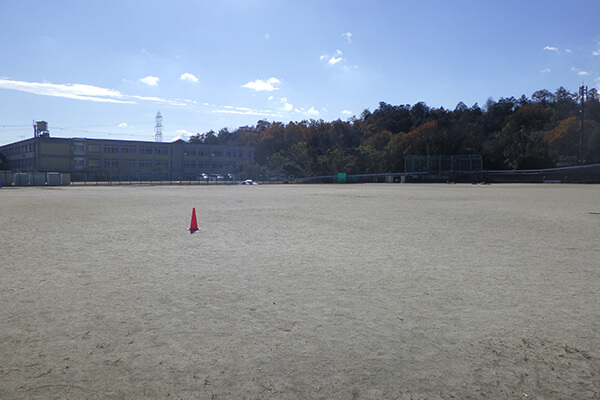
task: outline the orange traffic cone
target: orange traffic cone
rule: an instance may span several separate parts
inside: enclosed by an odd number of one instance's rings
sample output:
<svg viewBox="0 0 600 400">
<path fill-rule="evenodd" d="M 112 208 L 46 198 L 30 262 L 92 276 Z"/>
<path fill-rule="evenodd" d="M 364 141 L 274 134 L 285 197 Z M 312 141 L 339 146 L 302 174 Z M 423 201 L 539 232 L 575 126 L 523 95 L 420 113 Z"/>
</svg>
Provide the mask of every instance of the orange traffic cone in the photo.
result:
<svg viewBox="0 0 600 400">
<path fill-rule="evenodd" d="M 191 222 L 189 230 L 191 234 L 199 230 L 196 217 L 196 213 L 195 208 L 193 208 Z"/>
</svg>

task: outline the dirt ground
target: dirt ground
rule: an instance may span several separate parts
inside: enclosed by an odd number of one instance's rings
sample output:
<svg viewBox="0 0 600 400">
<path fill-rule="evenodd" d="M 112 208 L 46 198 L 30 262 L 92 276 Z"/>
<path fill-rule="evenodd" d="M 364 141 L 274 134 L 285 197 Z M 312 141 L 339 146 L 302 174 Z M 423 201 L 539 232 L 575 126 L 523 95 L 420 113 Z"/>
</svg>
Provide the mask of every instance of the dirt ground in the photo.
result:
<svg viewBox="0 0 600 400">
<path fill-rule="evenodd" d="M 144 186 L 0 188 L 0 399 L 600 399 L 600 185 L 459 185 L 359 184 L 355 185 Z M 190 235 L 188 231 L 192 207 L 196 208 L 200 231 Z"/>
</svg>

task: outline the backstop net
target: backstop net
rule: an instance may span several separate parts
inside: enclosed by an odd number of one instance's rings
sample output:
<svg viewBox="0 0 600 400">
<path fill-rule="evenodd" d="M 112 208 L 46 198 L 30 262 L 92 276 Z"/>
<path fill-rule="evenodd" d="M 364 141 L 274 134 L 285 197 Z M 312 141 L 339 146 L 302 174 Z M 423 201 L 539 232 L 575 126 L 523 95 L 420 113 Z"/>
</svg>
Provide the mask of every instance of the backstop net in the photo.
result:
<svg viewBox="0 0 600 400">
<path fill-rule="evenodd" d="M 446 175 L 479 172 L 483 170 L 483 160 L 481 154 L 471 154 L 467 155 L 429 155 L 425 156 L 411 155 L 405 156 L 405 173 L 410 173 L 425 172 L 432 175 Z"/>
</svg>

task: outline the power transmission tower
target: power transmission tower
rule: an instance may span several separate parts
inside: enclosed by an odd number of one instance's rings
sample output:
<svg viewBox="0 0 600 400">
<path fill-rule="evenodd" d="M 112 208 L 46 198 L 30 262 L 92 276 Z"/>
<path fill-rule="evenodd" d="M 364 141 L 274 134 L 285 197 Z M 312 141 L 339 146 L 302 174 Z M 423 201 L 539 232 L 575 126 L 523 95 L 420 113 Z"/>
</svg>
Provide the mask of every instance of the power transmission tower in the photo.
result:
<svg viewBox="0 0 600 400">
<path fill-rule="evenodd" d="M 163 138 L 163 129 L 162 120 L 163 118 L 160 112 L 161 111 L 158 111 L 155 120 L 155 141 L 158 142 L 162 142 Z"/>
</svg>

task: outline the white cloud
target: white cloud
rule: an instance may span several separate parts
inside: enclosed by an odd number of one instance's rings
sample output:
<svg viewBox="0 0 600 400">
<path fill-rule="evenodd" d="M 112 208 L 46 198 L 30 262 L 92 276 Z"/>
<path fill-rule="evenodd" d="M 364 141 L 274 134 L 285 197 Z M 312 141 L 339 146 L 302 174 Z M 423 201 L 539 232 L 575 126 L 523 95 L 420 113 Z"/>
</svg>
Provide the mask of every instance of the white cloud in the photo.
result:
<svg viewBox="0 0 600 400">
<path fill-rule="evenodd" d="M 128 124 L 126 123 L 121 123 L 117 125 L 119 126 L 117 127 L 119 127 L 123 128 L 128 126 Z"/>
<path fill-rule="evenodd" d="M 302 114 L 310 116 L 316 116 L 320 115 L 319 111 L 312 107 L 308 110 L 305 110 L 303 107 L 299 108 L 296 107 L 292 109 L 295 113 Z"/>
<path fill-rule="evenodd" d="M 121 103 L 135 103 L 134 101 L 126 100 L 127 96 L 123 95 L 119 91 L 82 84 L 56 84 L 44 82 L 43 83 L 35 82 L 28 82 L 0 79 L 0 88 L 5 89 L 16 90 L 35 94 L 42 95 L 98 102 Z"/>
<path fill-rule="evenodd" d="M 342 55 L 343 55 L 342 51 L 338 49 L 334 52 L 333 56 L 330 57 L 328 54 L 324 54 L 320 56 L 320 60 L 323 61 L 323 60 L 327 60 L 328 64 L 333 65 L 337 64 L 338 63 L 343 60 Z"/>
<path fill-rule="evenodd" d="M 0 89 L 5 89 L 21 91 L 40 95 L 58 97 L 71 99 L 98 102 L 136 104 L 138 100 L 169 104 L 177 106 L 186 105 L 186 103 L 179 100 L 162 99 L 157 97 L 146 97 L 134 95 L 127 95 L 113 89 L 109 89 L 85 84 L 57 84 L 45 82 L 28 82 L 5 79 L 0 79 Z"/>
<path fill-rule="evenodd" d="M 342 36 L 346 37 L 348 42 L 348 43 L 352 43 L 351 36 L 352 38 L 352 33 L 348 32 L 344 33 L 343 32 Z"/>
<path fill-rule="evenodd" d="M 572 53 L 572 50 L 567 48 L 567 49 L 564 50 L 568 53 Z"/>
<path fill-rule="evenodd" d="M 597 44 L 597 49 L 593 51 L 592 50 L 592 55 L 595 56 L 600 56 L 600 43 Z"/>
<path fill-rule="evenodd" d="M 193 133 L 188 131 L 184 129 L 178 129 L 180 130 L 176 130 L 175 132 L 177 135 L 170 140 L 172 141 L 183 140 L 188 141 L 190 137 L 194 135 Z"/>
<path fill-rule="evenodd" d="M 197 83 L 199 80 L 196 76 L 190 73 L 185 73 L 180 76 L 181 81 L 182 80 L 187 81 L 193 83 Z"/>
<path fill-rule="evenodd" d="M 550 73 L 551 71 L 551 69 L 550 68 L 547 68 L 543 69 L 539 72 L 544 73 Z"/>
<path fill-rule="evenodd" d="M 328 62 L 333 65 L 337 63 L 342 60 L 341 56 L 344 54 L 338 49 L 334 54 L 333 56 Z"/>
<path fill-rule="evenodd" d="M 250 108 L 244 107 L 224 106 L 220 109 L 212 110 L 212 112 L 220 114 L 235 114 L 244 115 L 265 116 L 277 116 L 269 110 L 255 110 Z"/>
<path fill-rule="evenodd" d="M 150 86 L 157 86 L 160 78 L 152 76 L 148 76 L 140 79 L 139 78 L 139 82 L 143 83 Z"/>
<path fill-rule="evenodd" d="M 558 48 L 556 47 L 548 46 L 546 46 L 542 49 L 544 50 L 558 52 Z"/>
<path fill-rule="evenodd" d="M 132 95 L 126 97 L 146 101 L 150 101 L 160 103 L 164 103 L 176 106 L 185 106 L 189 104 L 184 101 L 175 99 L 174 100 L 158 98 L 159 97 L 151 97 L 143 96 Z"/>
<path fill-rule="evenodd" d="M 580 76 L 587 76 L 589 72 L 581 70 L 577 68 L 573 67 L 572 69 L 571 67 L 571 71 L 575 72 Z"/>
<path fill-rule="evenodd" d="M 282 104 L 282 107 L 278 108 L 279 111 L 289 112 L 293 110 L 293 105 L 290 103 L 289 103 L 287 98 L 286 97 L 282 97 L 277 100 Z M 273 96 L 270 96 L 270 98 L 271 100 Z"/>
<path fill-rule="evenodd" d="M 258 79 L 254 81 L 249 82 L 241 86 L 243 87 L 255 90 L 256 91 L 272 91 L 280 89 L 274 86 L 282 82 L 279 79 L 272 77 L 267 80 Z"/>
<path fill-rule="evenodd" d="M 352 113 L 351 111 L 347 110 L 343 110 L 341 113 L 345 115 L 351 115 Z"/>
</svg>

